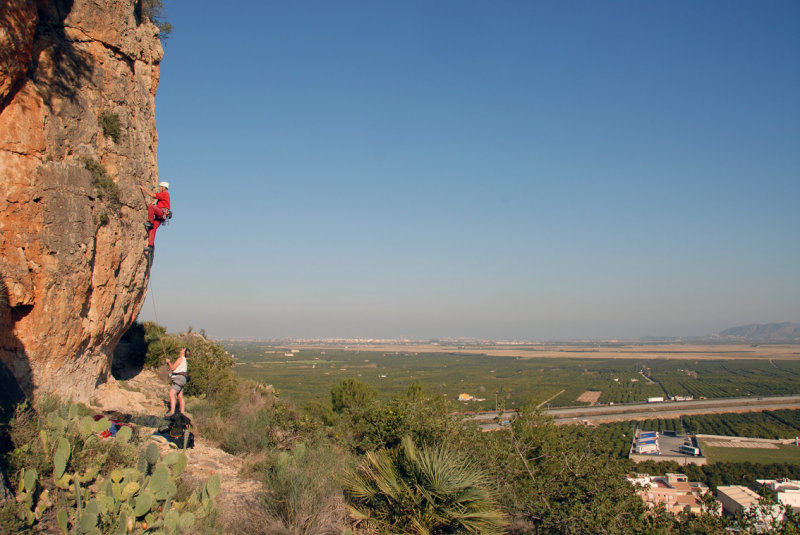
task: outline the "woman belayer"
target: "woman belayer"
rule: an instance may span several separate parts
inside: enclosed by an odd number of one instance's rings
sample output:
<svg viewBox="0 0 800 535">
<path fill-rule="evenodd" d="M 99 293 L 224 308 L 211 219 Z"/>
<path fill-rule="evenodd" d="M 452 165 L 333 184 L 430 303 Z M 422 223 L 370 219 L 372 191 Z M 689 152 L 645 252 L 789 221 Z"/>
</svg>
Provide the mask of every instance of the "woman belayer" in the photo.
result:
<svg viewBox="0 0 800 535">
<path fill-rule="evenodd" d="M 170 369 L 170 377 L 171 383 L 169 391 L 170 409 L 165 417 L 171 417 L 175 414 L 176 402 L 177 397 L 179 412 L 184 415 L 185 407 L 185 403 L 183 394 L 183 390 L 188 381 L 188 364 L 187 360 L 190 353 L 189 347 L 185 347 L 180 350 L 180 356 L 173 362 L 166 358 L 166 362 Z"/>
</svg>

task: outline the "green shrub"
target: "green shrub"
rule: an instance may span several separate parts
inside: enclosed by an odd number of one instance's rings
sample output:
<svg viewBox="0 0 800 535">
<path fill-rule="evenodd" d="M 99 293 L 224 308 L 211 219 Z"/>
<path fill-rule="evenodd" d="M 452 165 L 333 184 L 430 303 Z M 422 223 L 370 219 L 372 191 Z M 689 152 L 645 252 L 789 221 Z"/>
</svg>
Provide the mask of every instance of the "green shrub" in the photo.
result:
<svg viewBox="0 0 800 535">
<path fill-rule="evenodd" d="M 230 430 L 221 440 L 221 448 L 232 454 L 253 453 L 279 447 L 286 449 L 302 434 L 301 427 L 302 423 L 298 414 L 284 404 L 278 403 L 272 406 L 263 408 L 254 414 L 245 415 L 236 420 L 231 421 Z"/>
<path fill-rule="evenodd" d="M 179 356 L 181 348 L 187 347 L 191 350 L 188 360 L 188 374 L 190 379 L 183 392 L 187 395 L 203 397 L 214 401 L 221 412 L 226 413 L 235 402 L 239 380 L 233 373 L 232 368 L 236 361 L 219 343 L 209 340 L 200 334 L 189 332 L 175 335 L 168 333 L 165 328 L 152 322 L 144 322 L 146 349 L 145 365 L 153 369 L 163 366 L 167 358 L 173 361 Z"/>
<path fill-rule="evenodd" d="M 283 530 L 289 533 L 342 533 L 347 521 L 347 511 L 344 502 L 341 487 L 331 474 L 343 473 L 348 467 L 349 455 L 328 444 L 307 447 L 300 442 L 289 452 L 275 452 L 264 461 L 255 467 L 255 476 L 263 481 L 268 490 L 263 499 L 264 510 L 277 526 L 273 527 L 272 532 L 279 532 Z"/>
<path fill-rule="evenodd" d="M 145 366 L 152 369 L 158 368 L 164 365 L 166 359 L 176 359 L 182 346 L 182 341 L 178 336 L 167 334 L 166 328 L 153 322 L 144 322 L 144 339 L 147 346 L 145 361 Z"/>
<path fill-rule="evenodd" d="M 118 143 L 121 137 L 121 126 L 118 114 L 111 112 L 103 112 L 98 118 L 98 122 L 102 129 L 104 135 L 111 138 L 116 143 Z"/>
<path fill-rule="evenodd" d="M 277 399 L 269 387 L 250 381 L 242 381 L 234 398 L 236 402 L 223 413 L 215 402 L 205 399 L 194 399 L 189 401 L 189 410 L 193 416 L 193 422 L 199 433 L 206 439 L 217 442 L 224 451 L 233 454 L 256 454 L 270 451 L 276 448 L 283 449 L 290 449 L 295 441 L 313 442 L 320 429 L 317 423 L 300 414 L 287 404 Z"/>
<path fill-rule="evenodd" d="M 441 396 L 426 396 L 422 390 L 415 389 L 384 403 L 375 403 L 357 415 L 354 425 L 357 432 L 355 445 L 361 452 L 381 448 L 392 448 L 398 446 L 404 436 L 410 436 L 415 444 L 430 446 L 446 443 L 459 444 L 472 441 L 479 430 L 473 421 L 465 423 L 460 417 L 455 415 L 451 402 Z"/>
<path fill-rule="evenodd" d="M 377 391 L 367 384 L 352 378 L 342 379 L 342 380 L 331 388 L 331 399 L 333 411 L 340 413 L 346 410 L 354 410 L 366 408 L 371 402 L 377 398 Z"/>
<path fill-rule="evenodd" d="M 99 197 L 108 203 L 114 210 L 118 210 L 121 206 L 120 191 L 116 183 L 109 177 L 105 168 L 100 163 L 93 159 L 88 157 L 82 157 L 81 159 L 86 169 L 90 171 Z"/>
<path fill-rule="evenodd" d="M 228 406 L 232 403 L 236 395 L 238 379 L 233 374 L 231 369 L 236 362 L 219 343 L 207 339 L 198 334 L 187 336 L 187 345 L 190 349 L 191 355 L 188 362 L 188 368 L 191 379 L 186 388 L 186 394 L 208 397 Z"/>
<path fill-rule="evenodd" d="M 163 15 L 164 5 L 162 0 L 142 0 L 138 3 L 139 15 L 145 17 L 158 27 L 160 32 L 160 38 L 163 40 L 167 39 L 170 35 L 172 30 L 172 25 L 163 19 Z"/>
<path fill-rule="evenodd" d="M 327 405 L 317 401 L 311 401 L 304 408 L 304 414 L 311 419 L 319 422 L 326 426 L 334 426 L 338 421 L 338 415 Z"/>
<path fill-rule="evenodd" d="M 452 402 L 441 396 L 428 396 L 419 383 L 413 383 L 405 392 L 388 401 L 373 401 L 365 407 L 357 409 L 349 408 L 340 414 L 333 413 L 331 409 L 319 403 L 311 403 L 306 408 L 306 414 L 327 426 L 332 427 L 330 431 L 336 440 L 356 452 L 362 453 L 382 448 L 393 448 L 398 446 L 404 436 L 410 436 L 416 445 L 433 446 L 445 443 L 461 447 L 473 442 L 480 429 L 474 422 L 466 422 L 456 415 Z"/>
</svg>

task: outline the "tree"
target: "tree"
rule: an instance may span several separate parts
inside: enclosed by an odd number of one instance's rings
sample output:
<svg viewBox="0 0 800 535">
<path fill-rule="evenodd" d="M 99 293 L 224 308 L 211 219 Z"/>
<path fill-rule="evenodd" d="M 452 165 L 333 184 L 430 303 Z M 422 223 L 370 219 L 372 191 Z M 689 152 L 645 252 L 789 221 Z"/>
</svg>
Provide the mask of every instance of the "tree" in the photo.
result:
<svg viewBox="0 0 800 535">
<path fill-rule="evenodd" d="M 377 398 L 377 391 L 367 384 L 352 378 L 348 378 L 342 380 L 331 388 L 331 393 L 332 407 L 335 412 L 340 413 L 346 410 L 362 409 L 366 408 L 369 404 Z"/>
<path fill-rule="evenodd" d="M 493 433 L 487 439 L 482 452 L 500 490 L 502 503 L 511 516 L 515 533 L 591 534 L 602 533 L 611 534 L 656 532 L 652 529 L 646 530 L 644 524 L 645 505 L 626 480 L 622 465 L 603 453 L 603 445 L 593 437 L 590 429 L 570 429 L 566 426 L 557 426 L 537 408 L 529 406 L 523 409 L 511 425 L 511 431 Z"/>
<path fill-rule="evenodd" d="M 165 21 L 163 15 L 164 5 L 162 0 L 139 0 L 136 5 L 135 12 L 138 19 L 146 18 L 158 27 L 160 32 L 160 38 L 163 40 L 168 38 L 173 28 L 171 24 Z"/>
<path fill-rule="evenodd" d="M 186 394 L 205 397 L 210 399 L 223 400 L 228 397 L 235 396 L 237 381 L 231 370 L 236 361 L 219 343 L 205 338 L 198 334 L 184 336 L 185 345 L 190 349 L 190 355 L 188 359 L 188 372 L 190 379 L 186 386 Z"/>
</svg>

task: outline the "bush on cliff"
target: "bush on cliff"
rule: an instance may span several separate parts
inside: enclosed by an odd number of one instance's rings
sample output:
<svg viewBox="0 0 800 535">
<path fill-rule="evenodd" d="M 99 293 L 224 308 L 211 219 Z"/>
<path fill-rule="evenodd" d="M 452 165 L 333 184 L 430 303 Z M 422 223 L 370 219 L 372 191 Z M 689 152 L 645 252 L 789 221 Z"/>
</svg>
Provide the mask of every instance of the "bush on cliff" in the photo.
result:
<svg viewBox="0 0 800 535">
<path fill-rule="evenodd" d="M 94 186 L 95 186 L 98 197 L 107 203 L 117 215 L 122 205 L 120 198 L 121 194 L 119 187 L 108 174 L 104 166 L 92 158 L 86 157 L 82 157 L 81 159 L 86 169 L 91 173 Z M 107 223 L 107 213 L 105 218 Z"/>
<path fill-rule="evenodd" d="M 357 411 L 365 409 L 369 404 L 377 398 L 377 391 L 367 384 L 351 377 L 342 380 L 331 388 L 331 402 L 333 411 L 339 413 L 347 411 Z"/>
<path fill-rule="evenodd" d="M 98 117 L 98 122 L 102 129 L 104 135 L 112 139 L 116 143 L 120 142 L 122 130 L 119 115 L 113 112 L 103 112 Z"/>
<path fill-rule="evenodd" d="M 162 0 L 139 0 L 136 4 L 136 10 L 135 12 L 137 19 L 146 18 L 158 27 L 160 32 L 160 37 L 163 41 L 169 37 L 173 28 L 171 24 L 163 18 L 164 4 Z"/>
</svg>

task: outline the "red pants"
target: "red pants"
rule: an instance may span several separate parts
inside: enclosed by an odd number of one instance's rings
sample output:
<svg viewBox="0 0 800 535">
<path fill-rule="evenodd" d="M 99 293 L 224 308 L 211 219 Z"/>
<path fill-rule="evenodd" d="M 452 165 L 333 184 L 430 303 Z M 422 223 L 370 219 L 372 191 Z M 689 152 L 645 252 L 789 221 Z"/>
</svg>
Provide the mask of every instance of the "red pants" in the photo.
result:
<svg viewBox="0 0 800 535">
<path fill-rule="evenodd" d="M 154 246 L 154 243 L 156 232 L 160 225 L 163 221 L 163 213 L 162 209 L 154 205 L 148 205 L 148 220 L 153 226 L 149 232 L 148 241 L 148 246 Z"/>
</svg>

